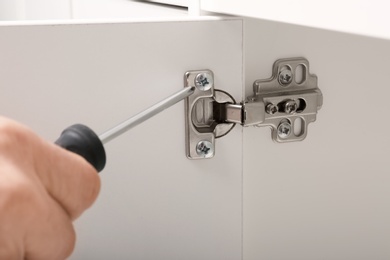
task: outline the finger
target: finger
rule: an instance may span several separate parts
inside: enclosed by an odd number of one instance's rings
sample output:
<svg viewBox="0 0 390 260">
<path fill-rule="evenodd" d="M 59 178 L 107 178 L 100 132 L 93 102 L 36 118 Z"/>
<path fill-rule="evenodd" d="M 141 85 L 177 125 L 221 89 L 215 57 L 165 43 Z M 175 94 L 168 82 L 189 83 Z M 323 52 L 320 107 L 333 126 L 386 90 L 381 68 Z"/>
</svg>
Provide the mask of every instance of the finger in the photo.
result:
<svg viewBox="0 0 390 260">
<path fill-rule="evenodd" d="M 100 189 L 100 179 L 98 174 L 94 168 L 82 157 L 66 150 L 53 144 L 42 141 L 42 146 L 46 146 L 39 157 L 35 159 L 39 169 L 38 174 L 42 182 L 51 196 L 61 205 L 73 220 L 82 214 L 82 212 L 91 206 L 96 199 Z"/>
<path fill-rule="evenodd" d="M 24 170 L 5 160 L 0 160 L 0 193 L 2 196 L 0 198 L 0 231 L 0 259 L 42 259 L 40 260 L 64 259 L 70 255 L 73 250 L 75 242 L 75 233 L 70 219 L 67 213 L 47 192 L 43 185 L 39 185 L 28 176 Z"/>
<path fill-rule="evenodd" d="M 21 248 L 22 243 L 15 241 L 11 238 L 6 236 L 2 236 L 0 233 L 0 259 L 9 259 L 22 260 L 24 259 L 22 246 Z"/>
<path fill-rule="evenodd" d="M 70 256 L 74 249 L 76 240 L 75 231 L 71 221 L 68 215 L 60 205 L 50 197 L 46 196 L 46 201 L 44 201 L 47 207 L 42 209 L 31 222 L 27 234 L 28 239 L 24 240 L 25 259 L 30 260 L 38 259 L 63 260 Z"/>
</svg>

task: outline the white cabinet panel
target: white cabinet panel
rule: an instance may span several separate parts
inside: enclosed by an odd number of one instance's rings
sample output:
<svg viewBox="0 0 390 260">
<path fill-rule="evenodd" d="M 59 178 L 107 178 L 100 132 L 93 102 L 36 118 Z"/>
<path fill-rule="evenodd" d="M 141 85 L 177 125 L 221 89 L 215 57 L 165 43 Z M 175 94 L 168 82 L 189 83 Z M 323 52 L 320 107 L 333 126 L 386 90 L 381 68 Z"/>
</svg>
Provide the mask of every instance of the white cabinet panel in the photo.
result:
<svg viewBox="0 0 390 260">
<path fill-rule="evenodd" d="M 222 88 L 240 100 L 242 89 L 242 20 L 227 19 L 218 21 L 142 22 L 115 24 L 81 24 L 0 26 L 0 109 L 2 114 L 25 123 L 49 140 L 55 140 L 63 129 L 73 123 L 84 123 L 99 133 L 107 129 L 183 87 L 183 76 L 187 70 L 208 68 L 214 71 L 216 88 Z M 191 161 L 185 157 L 184 130 L 184 106 L 182 102 L 106 145 L 108 164 L 102 174 L 102 191 L 95 205 L 76 223 L 78 235 L 77 247 L 72 259 L 241 259 L 242 215 L 242 130 L 238 126 L 227 136 L 217 141 L 216 157 L 211 160 Z"/>
<path fill-rule="evenodd" d="M 308 26 L 312 27 L 372 36 L 390 38 L 390 31 L 388 26 L 390 19 L 388 12 L 390 5 L 389 1 L 383 0 L 364 0 L 322 1 L 300 0 L 291 1 L 289 0 L 280 0 L 276 1 L 268 0 L 201 0 L 201 7 L 205 10 L 220 13 L 224 13 L 275 21 Z"/>
<path fill-rule="evenodd" d="M 248 95 L 252 92 L 252 83 L 256 80 L 270 77 L 273 62 L 280 58 L 303 56 L 309 60 L 312 73 L 317 74 L 319 85 L 325 100 L 315 123 L 310 124 L 307 139 L 302 142 L 281 144 L 273 143 L 269 128 L 244 128 L 244 135 L 244 259 L 296 259 L 302 260 L 325 259 L 329 260 L 344 259 L 390 259 L 390 227 L 390 135 L 386 133 L 389 127 L 388 114 L 389 84 L 386 80 L 390 62 L 390 41 L 278 23 L 247 19 L 245 23 L 246 91 Z"/>
</svg>

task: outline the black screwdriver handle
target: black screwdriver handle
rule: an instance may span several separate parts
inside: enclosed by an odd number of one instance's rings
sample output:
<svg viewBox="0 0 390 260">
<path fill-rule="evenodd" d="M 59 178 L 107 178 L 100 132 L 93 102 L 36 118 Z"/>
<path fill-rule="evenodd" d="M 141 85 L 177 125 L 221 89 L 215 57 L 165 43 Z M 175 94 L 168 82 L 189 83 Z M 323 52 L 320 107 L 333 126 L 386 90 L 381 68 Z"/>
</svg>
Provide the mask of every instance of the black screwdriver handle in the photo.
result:
<svg viewBox="0 0 390 260">
<path fill-rule="evenodd" d="M 80 124 L 75 124 L 65 129 L 61 134 L 61 135 L 55 143 L 60 146 L 83 157 L 85 159 L 99 172 L 105 167 L 106 161 L 106 157 L 105 150 L 103 144 L 97 134 L 87 126 Z"/>
</svg>

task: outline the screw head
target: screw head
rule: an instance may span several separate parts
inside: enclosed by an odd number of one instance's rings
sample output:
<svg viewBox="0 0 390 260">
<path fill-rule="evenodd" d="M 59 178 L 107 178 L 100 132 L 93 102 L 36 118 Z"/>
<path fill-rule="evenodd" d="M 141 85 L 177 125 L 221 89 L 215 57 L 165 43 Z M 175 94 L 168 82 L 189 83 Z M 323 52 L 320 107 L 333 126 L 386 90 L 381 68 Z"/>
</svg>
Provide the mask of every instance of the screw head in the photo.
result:
<svg viewBox="0 0 390 260">
<path fill-rule="evenodd" d="M 271 115 L 272 115 L 278 112 L 279 109 L 277 108 L 279 107 L 271 103 L 269 103 L 266 107 L 266 113 L 267 113 Z"/>
<path fill-rule="evenodd" d="M 292 71 L 290 69 L 286 69 L 281 71 L 280 72 L 278 78 L 279 83 L 284 86 L 290 84 L 292 82 L 293 74 L 292 76 Z"/>
<path fill-rule="evenodd" d="M 288 122 L 284 122 L 280 123 L 277 129 L 277 133 L 280 138 L 284 139 L 290 136 L 290 135 L 292 131 L 292 127 L 290 123 Z"/>
<path fill-rule="evenodd" d="M 214 147 L 212 143 L 208 141 L 203 140 L 199 142 L 196 147 L 196 151 L 198 155 L 203 157 L 204 158 L 209 158 L 213 157 L 214 153 Z"/>
<path fill-rule="evenodd" d="M 200 73 L 196 75 L 195 80 L 195 86 L 202 91 L 206 91 L 210 89 L 212 89 L 211 88 L 213 84 L 213 78 L 211 74 L 209 73 Z"/>
<path fill-rule="evenodd" d="M 284 111 L 289 114 L 292 114 L 296 112 L 298 108 L 298 105 L 296 101 L 294 100 L 289 100 L 285 102 L 284 107 Z"/>
</svg>

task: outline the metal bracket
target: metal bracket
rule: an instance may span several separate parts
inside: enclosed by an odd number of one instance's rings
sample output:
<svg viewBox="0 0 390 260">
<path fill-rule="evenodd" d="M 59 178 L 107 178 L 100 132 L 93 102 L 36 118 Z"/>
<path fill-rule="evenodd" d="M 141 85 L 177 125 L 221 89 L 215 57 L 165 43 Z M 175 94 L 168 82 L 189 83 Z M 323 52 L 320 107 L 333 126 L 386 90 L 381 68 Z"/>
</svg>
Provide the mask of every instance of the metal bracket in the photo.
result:
<svg viewBox="0 0 390 260">
<path fill-rule="evenodd" d="M 269 79 L 254 81 L 254 95 L 248 98 L 243 105 L 244 113 L 243 126 L 270 126 L 272 129 L 272 136 L 273 140 L 279 143 L 304 140 L 307 135 L 308 124 L 315 121 L 318 110 L 321 108 L 323 101 L 323 96 L 317 85 L 317 76 L 309 73 L 309 61 L 303 58 L 292 58 L 277 60 L 273 66 L 273 76 Z"/>
<path fill-rule="evenodd" d="M 223 136 L 230 132 L 236 123 L 226 122 L 225 105 L 230 104 L 236 104 L 235 100 L 227 93 L 223 91 L 214 89 L 214 76 L 212 71 L 208 70 L 198 70 L 196 71 L 189 71 L 185 73 L 184 82 L 185 87 L 196 86 L 194 93 L 185 100 L 185 112 L 186 134 L 186 154 L 188 158 L 193 159 L 212 158 L 215 153 L 215 139 Z"/>
<path fill-rule="evenodd" d="M 213 71 L 207 70 L 189 71 L 185 73 L 185 87 L 196 86 L 194 93 L 185 100 L 186 138 L 186 156 L 191 159 L 212 158 L 215 153 L 215 139 L 226 135 L 237 123 L 246 126 L 270 126 L 272 130 L 272 139 L 280 143 L 304 140 L 307 135 L 308 124 L 315 121 L 317 113 L 323 102 L 323 96 L 317 85 L 317 76 L 309 73 L 309 62 L 303 58 L 292 58 L 277 60 L 273 66 L 273 73 L 272 78 L 254 81 L 254 95 L 249 97 L 239 105 L 228 93 L 214 89 L 214 80 Z"/>
</svg>

